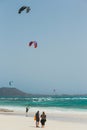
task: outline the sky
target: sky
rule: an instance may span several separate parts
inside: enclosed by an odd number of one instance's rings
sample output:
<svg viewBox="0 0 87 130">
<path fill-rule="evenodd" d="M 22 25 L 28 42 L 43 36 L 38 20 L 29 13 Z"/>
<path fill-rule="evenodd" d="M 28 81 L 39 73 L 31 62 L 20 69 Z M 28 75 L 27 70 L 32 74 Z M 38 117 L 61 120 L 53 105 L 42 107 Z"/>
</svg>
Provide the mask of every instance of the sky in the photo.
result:
<svg viewBox="0 0 87 130">
<path fill-rule="evenodd" d="M 34 94 L 53 94 L 54 90 L 56 94 L 83 94 L 87 93 L 87 1 L 85 0 L 13 0 L 15 1 L 9 0 L 0 0 L 0 87 L 14 87 L 26 92 Z M 29 13 L 27 13 L 24 11 L 20 14 L 18 14 L 18 10 L 22 5 L 29 6 L 31 9 Z M 39 47 L 35 48 L 33 46 L 29 47 L 28 43 L 33 40 L 37 41 Z M 13 81 L 12 86 L 9 86 L 9 81 Z"/>
</svg>

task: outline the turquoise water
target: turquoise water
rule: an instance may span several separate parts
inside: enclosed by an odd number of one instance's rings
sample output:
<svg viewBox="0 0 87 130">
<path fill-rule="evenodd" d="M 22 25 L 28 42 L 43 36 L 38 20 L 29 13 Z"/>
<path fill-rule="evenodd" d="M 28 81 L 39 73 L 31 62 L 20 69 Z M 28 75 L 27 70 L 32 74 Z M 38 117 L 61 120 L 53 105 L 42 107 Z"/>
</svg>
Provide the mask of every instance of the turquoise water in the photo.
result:
<svg viewBox="0 0 87 130">
<path fill-rule="evenodd" d="M 49 108 L 58 108 L 73 109 L 77 109 L 86 110 L 87 108 L 87 97 L 83 96 L 84 97 L 78 96 L 38 96 L 34 97 L 32 96 L 27 98 L 20 97 L 22 98 L 17 97 L 13 98 L 13 97 L 6 98 L 4 97 L 0 97 L 0 106 L 12 106 L 21 107 L 30 106 L 36 108 L 34 107 L 39 107 L 44 108 L 42 107 Z"/>
<path fill-rule="evenodd" d="M 33 117 L 37 110 L 41 111 L 40 112 L 40 114 L 44 111 L 46 113 L 47 117 L 47 119 L 51 119 L 54 120 L 52 119 L 59 121 L 59 120 L 62 121 L 66 121 L 77 122 L 75 121 L 80 122 L 78 121 L 85 123 L 83 122 L 87 123 L 87 119 L 83 117 L 87 117 L 87 97 L 86 96 L 80 97 L 82 96 L 32 96 L 27 98 L 21 97 L 22 98 L 16 97 L 10 97 L 8 98 L 4 97 L 0 97 L 0 108 L 3 108 L 15 111 L 15 112 L 19 112 L 17 113 L 22 116 L 22 115 L 25 116 L 26 114 L 26 106 L 29 106 L 28 116 Z M 71 116 L 72 115 L 74 116 Z"/>
</svg>

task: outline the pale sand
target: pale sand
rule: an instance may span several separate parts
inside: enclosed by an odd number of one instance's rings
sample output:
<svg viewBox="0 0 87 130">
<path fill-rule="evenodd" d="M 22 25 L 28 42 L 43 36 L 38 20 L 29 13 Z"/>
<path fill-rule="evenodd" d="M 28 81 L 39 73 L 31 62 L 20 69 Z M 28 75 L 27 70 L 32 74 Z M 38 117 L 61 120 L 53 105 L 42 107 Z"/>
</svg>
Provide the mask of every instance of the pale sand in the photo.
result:
<svg viewBox="0 0 87 130">
<path fill-rule="evenodd" d="M 41 128 L 41 126 L 40 124 L 40 128 L 36 128 L 35 126 L 35 122 L 33 118 L 33 117 L 32 113 L 30 116 L 29 114 L 27 118 L 25 115 L 25 113 L 21 114 L 23 113 L 12 112 L 8 112 L 10 111 L 5 112 L 1 111 L 0 114 L 0 130 L 34 130 L 38 129 L 40 130 L 44 129 L 45 130 L 87 130 L 87 115 L 83 114 L 80 115 L 76 114 L 78 115 L 74 114 L 75 115 L 71 114 L 59 114 L 59 120 L 57 117 L 58 115 L 56 115 L 52 117 L 50 115 L 46 115 L 48 116 L 47 121 L 45 127 L 46 128 Z"/>
</svg>

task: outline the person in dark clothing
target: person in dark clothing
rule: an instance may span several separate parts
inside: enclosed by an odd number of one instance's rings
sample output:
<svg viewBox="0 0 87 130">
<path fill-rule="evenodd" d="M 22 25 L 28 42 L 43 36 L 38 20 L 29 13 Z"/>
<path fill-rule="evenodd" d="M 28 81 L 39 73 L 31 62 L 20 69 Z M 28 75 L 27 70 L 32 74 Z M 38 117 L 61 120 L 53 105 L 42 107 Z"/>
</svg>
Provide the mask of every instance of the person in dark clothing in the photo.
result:
<svg viewBox="0 0 87 130">
<path fill-rule="evenodd" d="M 28 113 L 29 109 L 30 108 L 26 107 L 26 116 L 28 116 Z"/>
<path fill-rule="evenodd" d="M 46 115 L 44 111 L 41 116 L 41 121 L 42 129 L 45 125 L 46 119 Z"/>
<path fill-rule="evenodd" d="M 37 111 L 35 115 L 36 117 L 36 127 L 39 127 L 39 123 L 40 119 L 39 111 Z"/>
</svg>

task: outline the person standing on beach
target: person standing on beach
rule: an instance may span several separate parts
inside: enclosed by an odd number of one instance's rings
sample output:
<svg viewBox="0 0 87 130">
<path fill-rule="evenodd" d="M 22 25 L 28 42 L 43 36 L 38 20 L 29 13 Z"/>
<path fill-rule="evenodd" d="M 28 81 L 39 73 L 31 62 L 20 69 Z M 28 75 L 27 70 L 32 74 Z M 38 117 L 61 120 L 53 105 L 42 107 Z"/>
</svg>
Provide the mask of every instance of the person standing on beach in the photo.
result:
<svg viewBox="0 0 87 130">
<path fill-rule="evenodd" d="M 39 111 L 37 111 L 35 115 L 36 125 L 36 127 L 39 127 L 39 123 L 40 119 Z"/>
<path fill-rule="evenodd" d="M 26 116 L 28 116 L 28 113 L 29 109 L 27 105 L 26 110 Z"/>
<path fill-rule="evenodd" d="M 42 128 L 44 128 L 46 120 L 46 115 L 44 111 L 41 116 L 41 122 Z"/>
</svg>

